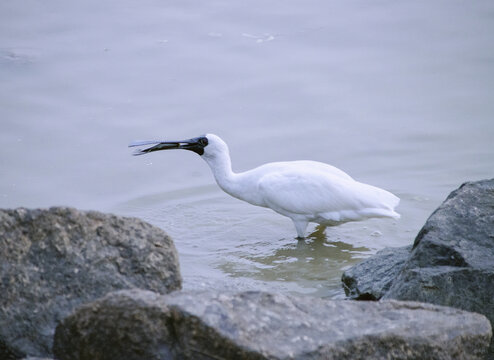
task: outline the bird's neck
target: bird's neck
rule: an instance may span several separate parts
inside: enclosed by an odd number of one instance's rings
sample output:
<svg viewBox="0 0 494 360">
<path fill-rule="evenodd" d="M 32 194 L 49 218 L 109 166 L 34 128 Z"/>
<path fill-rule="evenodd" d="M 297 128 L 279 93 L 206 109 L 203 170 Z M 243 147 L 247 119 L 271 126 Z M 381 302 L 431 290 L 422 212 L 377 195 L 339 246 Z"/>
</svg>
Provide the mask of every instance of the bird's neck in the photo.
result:
<svg viewBox="0 0 494 360">
<path fill-rule="evenodd" d="M 258 206 L 265 206 L 263 199 L 257 196 L 256 182 L 253 181 L 249 176 L 249 172 L 235 173 L 232 170 L 230 157 L 228 153 L 222 153 L 218 156 L 212 157 L 204 157 L 204 158 L 210 167 L 217 183 L 221 189 L 232 196 Z"/>
<path fill-rule="evenodd" d="M 239 184 L 237 184 L 237 175 L 232 170 L 231 161 L 230 157 L 228 153 L 223 153 L 213 157 L 208 157 L 204 156 L 204 159 L 207 163 L 211 169 L 216 181 L 221 188 L 226 192 L 233 196 L 236 196 L 237 189 Z"/>
</svg>

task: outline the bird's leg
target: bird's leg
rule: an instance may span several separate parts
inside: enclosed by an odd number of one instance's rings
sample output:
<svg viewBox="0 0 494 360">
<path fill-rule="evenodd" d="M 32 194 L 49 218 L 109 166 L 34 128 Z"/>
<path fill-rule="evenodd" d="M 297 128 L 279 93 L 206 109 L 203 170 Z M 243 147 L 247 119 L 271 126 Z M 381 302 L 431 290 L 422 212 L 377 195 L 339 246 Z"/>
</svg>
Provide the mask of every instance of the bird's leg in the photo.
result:
<svg viewBox="0 0 494 360">
<path fill-rule="evenodd" d="M 300 239 L 305 239 L 305 232 L 308 225 L 308 222 L 304 220 L 300 220 L 292 219 L 293 222 L 297 232 L 297 239 L 302 240 Z"/>
</svg>

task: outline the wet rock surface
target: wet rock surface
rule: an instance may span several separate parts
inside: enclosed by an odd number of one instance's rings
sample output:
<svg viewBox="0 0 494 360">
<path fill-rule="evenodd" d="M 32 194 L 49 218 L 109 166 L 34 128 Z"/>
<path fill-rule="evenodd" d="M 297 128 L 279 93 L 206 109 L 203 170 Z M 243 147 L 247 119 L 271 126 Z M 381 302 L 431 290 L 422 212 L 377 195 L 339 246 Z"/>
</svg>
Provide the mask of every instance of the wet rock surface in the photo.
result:
<svg viewBox="0 0 494 360">
<path fill-rule="evenodd" d="M 389 289 L 393 281 L 402 269 L 409 257 L 412 245 L 396 248 L 386 248 L 378 252 L 373 256 L 350 268 L 343 273 L 342 277 L 342 281 L 345 293 L 348 298 L 356 300 L 379 300 Z"/>
<path fill-rule="evenodd" d="M 112 293 L 101 299 L 82 306 L 57 327 L 53 351 L 60 360 L 147 359 L 373 359 L 382 358 L 405 359 L 481 359 L 491 337 L 490 324 L 484 316 L 455 309 L 425 304 L 392 301 L 380 302 L 364 302 L 329 300 L 256 292 L 227 293 L 221 294 L 209 292 L 177 292 L 167 295 L 159 295 L 149 291 L 127 290 Z"/>
<path fill-rule="evenodd" d="M 27 355 L 36 356 L 50 356 L 54 331 L 57 323 L 79 305 L 96 299 L 111 291 L 137 287 L 165 293 L 181 288 L 181 280 L 178 263 L 178 257 L 172 240 L 161 230 L 137 219 L 120 217 L 91 211 L 85 212 L 69 208 L 51 208 L 47 210 L 32 210 L 21 208 L 13 210 L 0 210 L 0 359 L 21 358 Z"/>
</svg>

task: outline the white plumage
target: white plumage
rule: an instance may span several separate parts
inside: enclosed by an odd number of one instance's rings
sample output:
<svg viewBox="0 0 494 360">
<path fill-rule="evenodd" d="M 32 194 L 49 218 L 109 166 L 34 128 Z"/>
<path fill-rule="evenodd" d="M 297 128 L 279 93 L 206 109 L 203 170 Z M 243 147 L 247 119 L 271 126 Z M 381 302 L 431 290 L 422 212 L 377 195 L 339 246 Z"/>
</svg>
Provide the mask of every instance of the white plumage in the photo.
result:
<svg viewBox="0 0 494 360">
<path fill-rule="evenodd" d="M 225 142 L 216 135 L 209 134 L 184 141 L 157 141 L 135 142 L 128 146 L 154 145 L 145 149 L 139 150 L 134 154 L 139 155 L 158 150 L 177 149 L 186 149 L 198 153 L 209 165 L 218 184 L 227 194 L 255 205 L 270 208 L 276 212 L 292 219 L 299 238 L 303 238 L 309 222 L 330 226 L 377 217 L 399 218 L 401 216 L 394 210 L 400 199 L 386 190 L 356 181 L 343 171 L 330 165 L 313 161 L 297 161 L 269 163 L 241 173 L 233 173 L 228 147 Z"/>
</svg>

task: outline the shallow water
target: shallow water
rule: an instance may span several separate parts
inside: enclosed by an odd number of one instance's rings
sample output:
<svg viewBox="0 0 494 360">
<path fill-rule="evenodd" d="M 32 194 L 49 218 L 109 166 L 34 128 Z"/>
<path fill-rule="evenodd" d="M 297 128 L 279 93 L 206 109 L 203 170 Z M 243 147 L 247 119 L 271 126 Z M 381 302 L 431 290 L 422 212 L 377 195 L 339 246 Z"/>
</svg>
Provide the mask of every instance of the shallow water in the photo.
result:
<svg viewBox="0 0 494 360">
<path fill-rule="evenodd" d="M 494 4 L 490 1 L 390 1 L 275 1 L 271 2 L 183 1 L 88 1 L 75 3 L 58 0 L 9 0 L 0 2 L 0 207 L 42 207 L 66 205 L 139 217 L 165 229 L 174 239 L 179 252 L 185 288 L 249 289 L 259 288 L 329 297 L 342 297 L 339 279 L 343 269 L 382 248 L 409 244 L 432 211 L 463 181 L 494 177 Z M 314 233 L 304 242 L 297 242 L 291 221 L 266 209 L 254 207 L 227 196 L 217 188 L 206 164 L 194 153 L 175 151 L 132 158 L 126 146 L 129 141 L 149 138 L 182 139 L 210 132 L 222 136 L 230 146 L 234 170 L 242 171 L 269 161 L 312 159 L 336 165 L 357 179 L 389 190 L 401 198 L 399 221 L 381 219 L 349 224 Z"/>
</svg>

